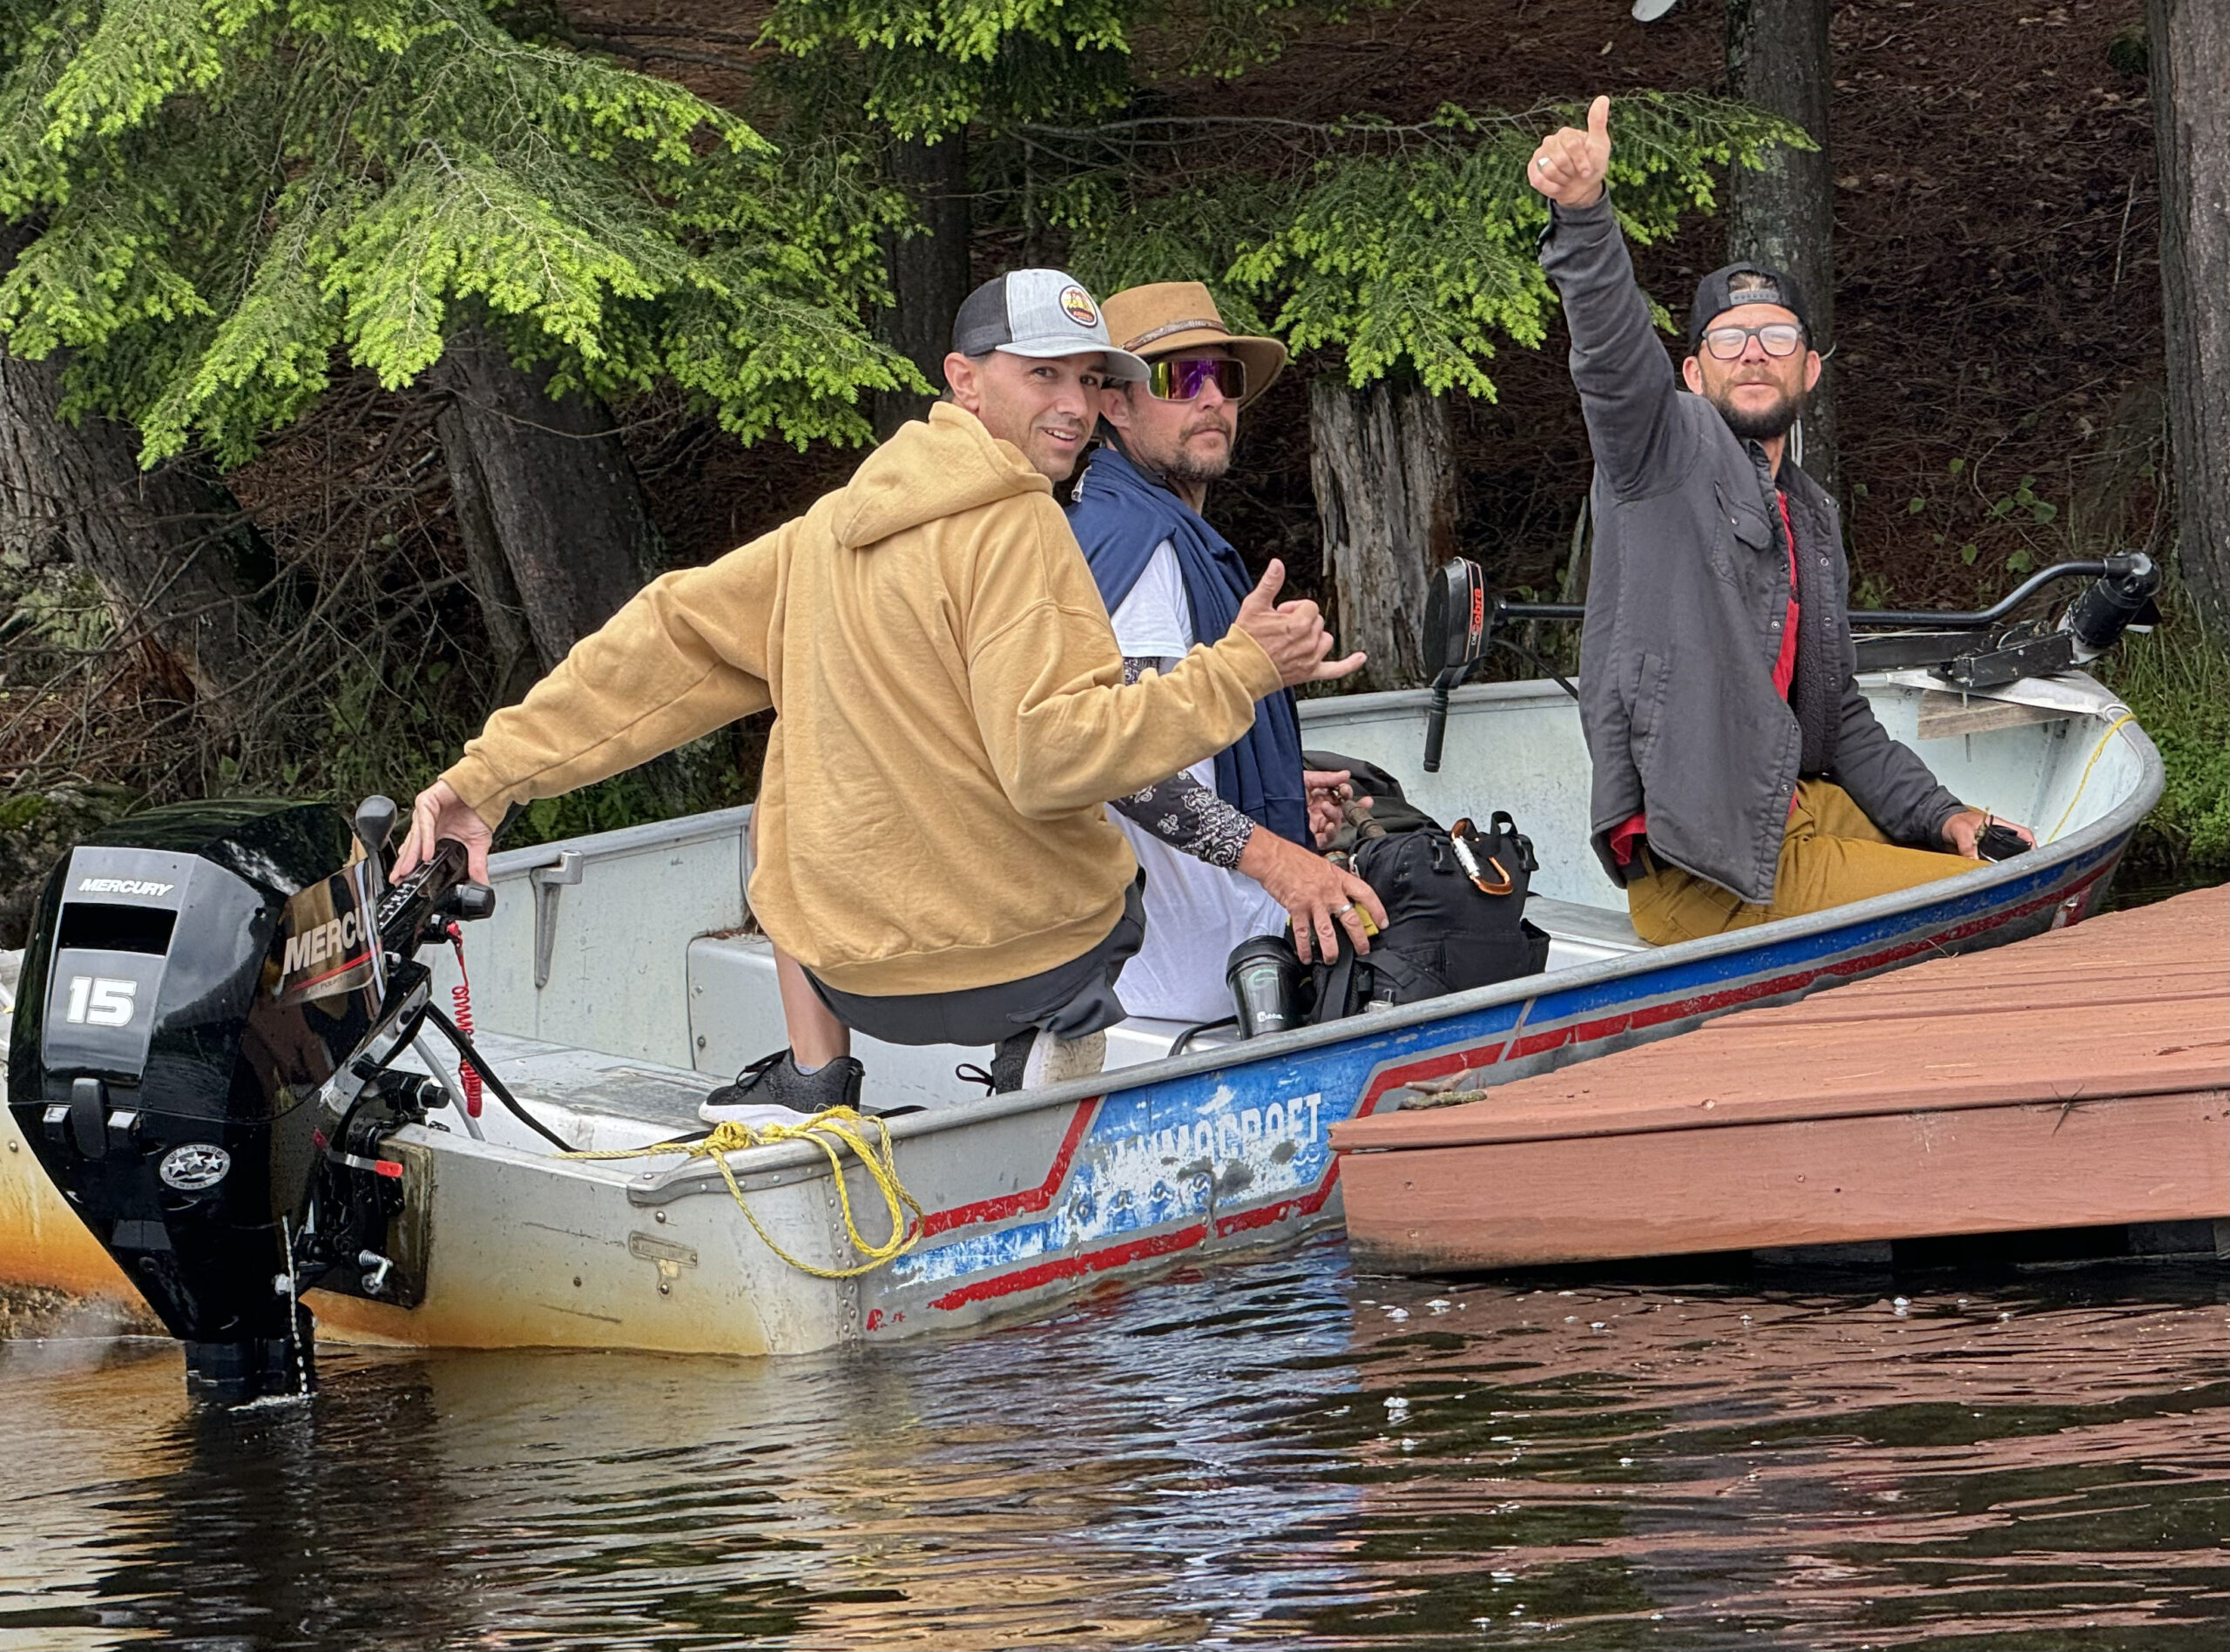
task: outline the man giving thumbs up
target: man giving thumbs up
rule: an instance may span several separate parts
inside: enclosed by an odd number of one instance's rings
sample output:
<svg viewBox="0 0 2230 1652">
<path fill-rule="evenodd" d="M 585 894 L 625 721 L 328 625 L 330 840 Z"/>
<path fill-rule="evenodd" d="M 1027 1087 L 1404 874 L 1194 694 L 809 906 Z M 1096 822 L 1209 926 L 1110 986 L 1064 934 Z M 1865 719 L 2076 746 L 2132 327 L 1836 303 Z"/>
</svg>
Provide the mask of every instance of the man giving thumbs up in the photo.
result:
<svg viewBox="0 0 2230 1652">
<path fill-rule="evenodd" d="M 1561 296 L 1571 337 L 1570 367 L 1584 406 L 1596 469 L 1591 502 L 1595 535 L 1582 649 L 1582 719 L 1591 762 L 1591 835 L 1605 868 L 1626 887 L 1635 930 L 1647 941 L 1667 944 L 1890 892 L 1970 869 L 1984 817 L 1948 792 L 1914 752 L 1888 737 L 1855 681 L 1841 529 L 1836 502 L 1785 455 L 1787 438 L 1820 374 L 1801 292 L 1788 274 L 1753 260 L 1716 270 L 1698 284 L 1679 377 L 1654 332 L 1605 188 L 1612 152 L 1609 98 L 1596 98 L 1583 131 L 1566 126 L 1544 138 L 1527 165 L 1529 180 L 1552 205 L 1541 261 Z"/>
</svg>

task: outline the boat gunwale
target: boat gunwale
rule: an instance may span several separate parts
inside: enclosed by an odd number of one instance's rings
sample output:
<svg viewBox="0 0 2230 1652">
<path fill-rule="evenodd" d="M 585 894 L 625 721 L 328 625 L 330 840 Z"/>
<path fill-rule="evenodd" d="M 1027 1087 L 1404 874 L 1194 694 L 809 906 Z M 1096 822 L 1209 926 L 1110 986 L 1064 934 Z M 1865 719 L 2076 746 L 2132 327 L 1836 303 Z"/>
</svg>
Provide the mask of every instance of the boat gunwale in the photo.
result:
<svg viewBox="0 0 2230 1652">
<path fill-rule="evenodd" d="M 2039 889 L 2062 879 L 2071 866 L 2126 838 L 2158 799 L 2166 779 L 2158 750 L 2145 732 L 2119 699 L 2085 673 L 2070 673 L 2053 680 L 2063 684 L 2078 680 L 2097 691 L 2090 710 L 2067 710 L 2067 719 L 2100 725 L 2098 739 L 2118 736 L 2133 743 L 2139 763 L 2139 782 L 2096 820 L 2024 855 L 1897 892 L 1721 934 L 1605 959 L 1553 972 L 1557 992 L 1578 990 L 1637 973 L 1637 960 L 1679 967 L 1864 925 L 1943 902 L 1947 893 L 1963 901 L 2026 882 Z M 1123 1068 L 1037 1089 L 962 1101 L 890 1120 L 888 1126 L 894 1143 L 1051 1108 L 1067 1107 L 1233 1066 L 1233 1043 Z M 1547 975 L 1532 975 L 1324 1025 L 1296 1028 L 1245 1042 L 1244 1065 L 1272 1061 L 1537 997 Z M 813 1143 L 791 1142 L 740 1150 L 726 1156 L 737 1175 L 769 1173 L 828 1161 Z M 696 1190 L 699 1179 L 719 1182 L 719 1170 L 699 1160 L 639 1175 L 631 1180 L 631 1197 L 676 1197 Z M 1477 685 L 1456 691 L 1453 705 L 1564 698 L 1555 684 L 1531 680 Z M 1422 710 L 1429 703 L 1429 691 L 1418 688 L 1339 698 L 1341 716 Z M 1860 681 L 1911 691 L 1923 689 L 1909 672 L 1864 673 Z M 1964 692 L 1964 698 L 2020 702 L 2017 691 Z"/>
<path fill-rule="evenodd" d="M 743 805 L 490 853 L 488 863 L 490 883 L 558 864 L 560 854 L 569 850 L 592 857 L 623 855 L 744 833 L 754 806 Z"/>
</svg>

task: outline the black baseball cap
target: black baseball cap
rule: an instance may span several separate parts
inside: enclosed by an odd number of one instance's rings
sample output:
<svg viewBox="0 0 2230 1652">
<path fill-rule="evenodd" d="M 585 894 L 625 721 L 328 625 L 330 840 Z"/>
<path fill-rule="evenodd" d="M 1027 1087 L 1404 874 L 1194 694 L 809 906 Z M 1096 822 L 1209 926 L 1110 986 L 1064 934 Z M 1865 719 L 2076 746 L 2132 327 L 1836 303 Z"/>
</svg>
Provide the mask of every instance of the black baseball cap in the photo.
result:
<svg viewBox="0 0 2230 1652">
<path fill-rule="evenodd" d="M 1753 261 L 1732 263 L 1704 277 L 1698 286 L 1692 306 L 1687 341 L 1691 355 L 1700 347 L 1702 334 L 1716 317 L 1740 304 L 1759 302 L 1775 304 L 1792 312 L 1805 328 L 1808 339 L 1812 330 L 1803 293 L 1796 280 L 1786 273 Z M 1733 296 L 1733 288 L 1741 288 L 1741 297 Z"/>
</svg>

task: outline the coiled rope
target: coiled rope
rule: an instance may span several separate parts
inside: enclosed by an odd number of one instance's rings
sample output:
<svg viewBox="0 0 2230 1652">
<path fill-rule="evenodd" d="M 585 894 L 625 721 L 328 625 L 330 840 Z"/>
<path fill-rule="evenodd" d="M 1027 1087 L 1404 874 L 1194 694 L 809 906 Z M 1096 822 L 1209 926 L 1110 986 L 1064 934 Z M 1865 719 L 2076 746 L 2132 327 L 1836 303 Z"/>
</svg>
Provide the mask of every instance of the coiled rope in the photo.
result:
<svg viewBox="0 0 2230 1652">
<path fill-rule="evenodd" d="M 899 1179 L 888 1126 L 881 1118 L 867 1118 L 848 1106 L 827 1108 L 796 1123 L 722 1122 L 702 1139 L 660 1143 L 631 1150 L 568 1150 L 562 1156 L 588 1160 L 612 1160 L 677 1155 L 712 1160 L 738 1207 L 772 1253 L 798 1271 L 822 1278 L 852 1278 L 889 1264 L 917 1242 L 923 1211 Z M 730 1153 L 795 1140 L 810 1140 L 828 1160 L 846 1236 L 865 1261 L 846 1268 L 823 1268 L 794 1257 L 777 1243 L 755 1215 L 726 1157 Z M 872 1244 L 858 1231 L 843 1173 L 843 1155 L 847 1151 L 862 1164 L 882 1200 L 889 1222 L 889 1237 Z M 874 1125 L 876 1137 L 871 1143 L 862 1127 Z"/>
<path fill-rule="evenodd" d="M 2115 733 L 2125 725 L 2135 721 L 2133 713 L 2125 710 L 2109 725 L 2098 740 L 2085 765 L 2077 786 L 2058 820 L 2043 841 L 2049 843 L 2057 840 L 2087 786 L 2092 769 Z"/>
</svg>

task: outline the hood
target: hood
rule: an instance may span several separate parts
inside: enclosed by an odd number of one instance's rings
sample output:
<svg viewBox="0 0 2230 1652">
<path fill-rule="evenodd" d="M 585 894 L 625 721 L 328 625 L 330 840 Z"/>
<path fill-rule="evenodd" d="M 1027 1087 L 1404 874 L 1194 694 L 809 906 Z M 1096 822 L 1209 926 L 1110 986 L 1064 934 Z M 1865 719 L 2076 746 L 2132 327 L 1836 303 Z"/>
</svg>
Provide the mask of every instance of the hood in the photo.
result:
<svg viewBox="0 0 2230 1652">
<path fill-rule="evenodd" d="M 975 416 L 946 402 L 932 406 L 926 421 L 909 421 L 864 461 L 837 499 L 829 523 L 837 542 L 854 550 L 864 550 L 902 531 L 1008 498 L 1033 492 L 1051 495 L 1051 483 L 1014 447 L 992 436 Z"/>
</svg>

